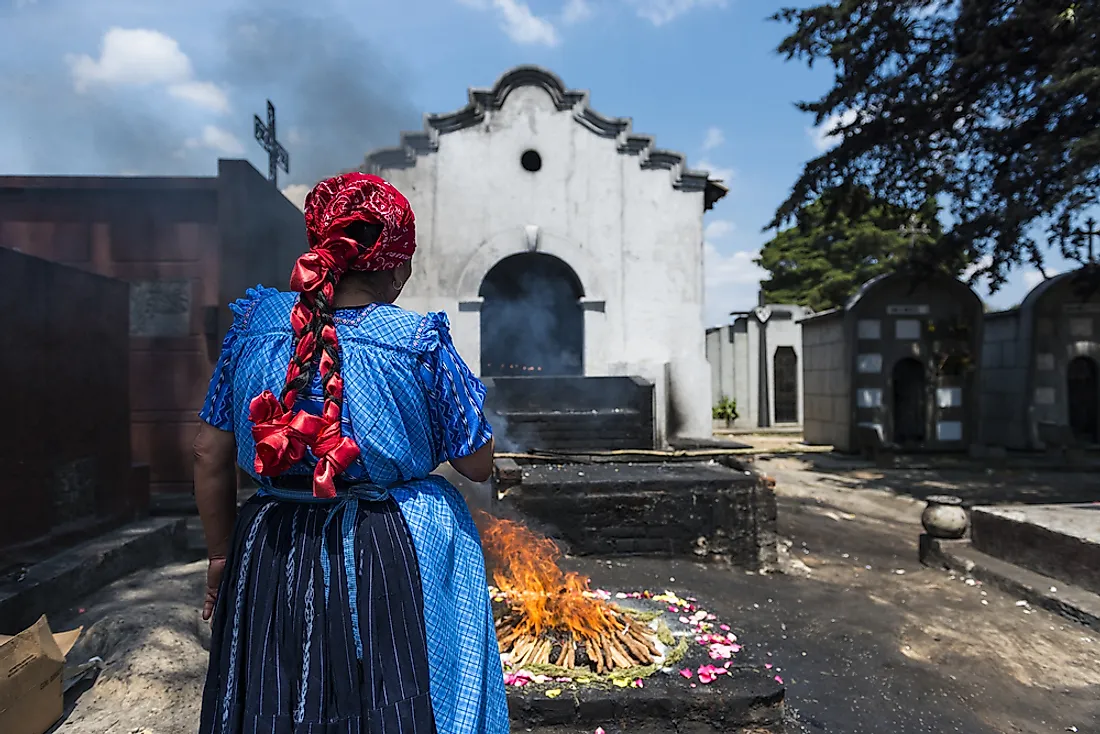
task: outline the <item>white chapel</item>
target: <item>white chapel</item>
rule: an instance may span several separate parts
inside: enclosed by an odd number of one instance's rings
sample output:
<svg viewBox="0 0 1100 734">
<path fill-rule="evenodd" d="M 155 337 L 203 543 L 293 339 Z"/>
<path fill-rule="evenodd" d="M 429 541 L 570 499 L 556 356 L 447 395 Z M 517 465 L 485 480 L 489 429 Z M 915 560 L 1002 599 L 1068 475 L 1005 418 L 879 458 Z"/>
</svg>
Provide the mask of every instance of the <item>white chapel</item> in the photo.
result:
<svg viewBox="0 0 1100 734">
<path fill-rule="evenodd" d="M 653 383 L 658 436 L 711 436 L 711 385 L 704 341 L 703 216 L 728 190 L 704 171 L 690 170 L 683 154 L 655 148 L 653 138 L 632 132 L 631 119 L 606 117 L 590 109 L 588 92 L 568 89 L 557 76 L 539 67 L 523 66 L 505 73 L 491 89 L 471 89 L 466 107 L 450 114 L 426 115 L 423 132 L 403 133 L 398 147 L 370 152 L 361 170 L 388 178 L 410 199 L 417 217 L 418 249 L 402 306 L 422 312 L 442 309 L 449 314 L 457 347 L 479 376 L 637 376 Z"/>
</svg>

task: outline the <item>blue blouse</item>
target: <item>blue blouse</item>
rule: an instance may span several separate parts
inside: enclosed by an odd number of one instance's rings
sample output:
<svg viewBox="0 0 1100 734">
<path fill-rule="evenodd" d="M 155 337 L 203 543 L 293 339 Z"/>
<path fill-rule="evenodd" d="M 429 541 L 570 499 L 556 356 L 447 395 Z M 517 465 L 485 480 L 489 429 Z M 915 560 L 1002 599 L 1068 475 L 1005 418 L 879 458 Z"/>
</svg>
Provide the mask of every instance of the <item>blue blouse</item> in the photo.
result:
<svg viewBox="0 0 1100 734">
<path fill-rule="evenodd" d="M 361 455 L 345 473 L 351 479 L 365 478 L 390 489 L 409 527 L 420 566 L 429 659 L 432 698 L 438 730 L 450 734 L 493 734 L 509 731 L 507 706 L 480 541 L 464 499 L 445 479 L 431 473 L 443 462 L 472 454 L 492 438 L 492 429 L 483 412 L 485 389 L 454 348 L 445 313 L 416 314 L 391 305 L 372 305 L 334 313 L 342 360 L 344 433 L 356 440 Z M 267 480 L 254 473 L 255 445 L 248 416 L 251 399 L 266 390 L 281 394 L 293 340 L 289 314 L 299 295 L 258 286 L 230 306 L 236 317 L 226 336 L 200 416 L 206 423 L 235 434 L 238 464 L 263 485 Z M 316 373 L 309 389 L 299 399 L 299 407 L 319 414 L 322 400 L 320 378 Z M 310 475 L 315 459 L 309 455 L 289 472 Z"/>
</svg>

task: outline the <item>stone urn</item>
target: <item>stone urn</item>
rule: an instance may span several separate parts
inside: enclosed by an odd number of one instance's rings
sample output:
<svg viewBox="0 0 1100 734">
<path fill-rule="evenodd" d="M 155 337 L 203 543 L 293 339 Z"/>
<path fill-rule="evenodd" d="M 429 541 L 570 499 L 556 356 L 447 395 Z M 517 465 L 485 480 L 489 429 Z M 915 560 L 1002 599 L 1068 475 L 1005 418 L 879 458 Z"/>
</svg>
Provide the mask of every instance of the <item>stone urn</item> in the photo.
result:
<svg viewBox="0 0 1100 734">
<path fill-rule="evenodd" d="M 934 538 L 955 540 L 964 537 L 968 529 L 969 519 L 961 499 L 953 496 L 940 495 L 927 497 L 927 505 L 922 514 L 921 520 L 924 528 L 928 535 Z"/>
</svg>

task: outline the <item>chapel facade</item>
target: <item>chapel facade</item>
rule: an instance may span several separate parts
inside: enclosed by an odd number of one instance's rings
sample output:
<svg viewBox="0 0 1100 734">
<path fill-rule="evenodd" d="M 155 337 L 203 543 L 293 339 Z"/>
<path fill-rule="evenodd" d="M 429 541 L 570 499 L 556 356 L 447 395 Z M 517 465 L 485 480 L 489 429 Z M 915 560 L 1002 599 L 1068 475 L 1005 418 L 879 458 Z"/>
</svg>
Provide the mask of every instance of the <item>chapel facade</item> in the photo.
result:
<svg viewBox="0 0 1100 734">
<path fill-rule="evenodd" d="M 424 131 L 402 134 L 400 146 L 369 153 L 361 170 L 386 177 L 408 197 L 417 216 L 418 248 L 414 263 L 416 273 L 402 297 L 402 305 L 421 312 L 443 310 L 449 314 L 455 344 L 480 377 L 637 376 L 653 383 L 658 437 L 711 435 L 709 371 L 704 348 L 703 214 L 728 191 L 705 172 L 688 169 L 684 155 L 655 148 L 653 138 L 633 133 L 630 119 L 606 117 L 590 109 L 588 92 L 567 89 L 557 76 L 539 67 L 523 66 L 505 73 L 491 89 L 470 89 L 468 105 L 454 113 L 425 116 Z"/>
</svg>

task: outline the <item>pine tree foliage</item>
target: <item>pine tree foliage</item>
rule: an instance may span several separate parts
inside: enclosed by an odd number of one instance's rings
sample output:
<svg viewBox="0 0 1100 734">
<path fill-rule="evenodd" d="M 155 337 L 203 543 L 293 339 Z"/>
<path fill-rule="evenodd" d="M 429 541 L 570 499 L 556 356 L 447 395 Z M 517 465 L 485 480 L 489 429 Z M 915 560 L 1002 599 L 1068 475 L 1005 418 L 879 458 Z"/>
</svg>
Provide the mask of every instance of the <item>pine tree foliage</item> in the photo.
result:
<svg viewBox="0 0 1100 734">
<path fill-rule="evenodd" d="M 828 121 L 841 143 L 808 164 L 771 224 L 778 228 L 812 205 L 828 190 L 844 184 L 867 187 L 874 197 L 915 210 L 934 198 L 948 207 L 948 228 L 932 249 L 921 251 L 931 264 L 960 257 L 976 262 L 984 255 L 991 286 L 1000 286 L 1011 267 L 1030 261 L 1041 268 L 1045 242 L 1063 232 L 1066 219 L 1079 224 L 1100 193 L 1100 2 L 1057 0 L 834 0 L 805 9 L 783 9 L 773 17 L 794 27 L 778 50 L 789 59 L 831 63 L 835 69 L 834 85 L 819 100 L 799 104 L 819 125 Z"/>
<path fill-rule="evenodd" d="M 914 255 L 921 260 L 943 236 L 936 203 L 930 200 L 917 210 L 895 206 L 874 197 L 864 188 L 841 188 L 831 190 L 808 206 L 797 211 L 794 226 L 782 230 L 763 247 L 756 263 L 770 274 L 761 284 L 767 301 L 774 303 L 796 303 L 818 311 L 843 306 L 862 284 L 879 274 L 909 269 Z M 957 255 L 953 260 L 939 262 L 933 269 L 958 276 L 968 261 Z"/>
</svg>

